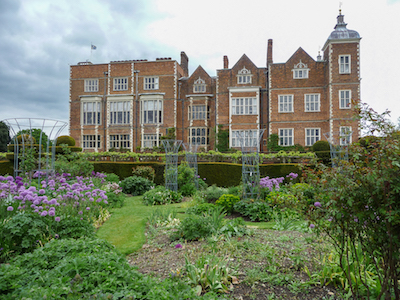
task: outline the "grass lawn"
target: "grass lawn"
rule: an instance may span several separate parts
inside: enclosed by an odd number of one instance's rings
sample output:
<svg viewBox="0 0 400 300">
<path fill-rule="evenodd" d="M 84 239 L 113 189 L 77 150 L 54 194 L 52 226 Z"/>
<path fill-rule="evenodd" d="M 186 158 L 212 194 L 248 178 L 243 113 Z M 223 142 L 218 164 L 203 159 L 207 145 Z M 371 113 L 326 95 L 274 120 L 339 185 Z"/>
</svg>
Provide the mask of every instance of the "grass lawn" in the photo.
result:
<svg viewBox="0 0 400 300">
<path fill-rule="evenodd" d="M 126 197 L 125 204 L 122 208 L 116 208 L 111 210 L 112 216 L 101 226 L 97 232 L 97 236 L 108 241 L 114 245 L 120 253 L 126 255 L 134 252 L 141 248 L 146 241 L 145 232 L 146 222 L 151 213 L 158 209 L 174 209 L 178 212 L 177 217 L 182 220 L 185 216 L 184 213 L 189 202 L 180 203 L 163 206 L 145 206 L 142 201 L 142 196 Z"/>
</svg>

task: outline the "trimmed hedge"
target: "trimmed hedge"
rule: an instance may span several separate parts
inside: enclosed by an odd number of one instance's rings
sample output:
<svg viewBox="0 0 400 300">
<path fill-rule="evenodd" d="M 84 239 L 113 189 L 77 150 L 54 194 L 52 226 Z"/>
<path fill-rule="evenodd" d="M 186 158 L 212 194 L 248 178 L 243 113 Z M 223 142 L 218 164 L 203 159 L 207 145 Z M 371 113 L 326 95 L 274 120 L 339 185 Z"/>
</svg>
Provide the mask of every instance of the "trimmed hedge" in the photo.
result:
<svg viewBox="0 0 400 300">
<path fill-rule="evenodd" d="M 227 187 L 239 185 L 241 181 L 242 171 L 242 164 L 224 163 L 215 163 L 217 162 L 203 163 L 199 162 L 198 165 L 198 173 L 201 178 L 206 178 L 205 182 L 209 185 L 215 184 L 221 187 Z M 150 166 L 154 168 L 156 174 L 154 182 L 159 185 L 163 185 L 165 181 L 163 176 L 164 172 L 165 164 L 161 163 L 151 162 L 147 163 L 143 162 L 93 162 L 95 171 L 99 172 L 114 173 L 118 175 L 121 180 L 133 175 L 132 174 L 132 167 L 141 166 L 141 165 Z M 278 177 L 285 176 L 291 172 L 301 174 L 297 164 L 268 164 L 264 165 L 260 165 L 260 178 L 268 176 L 273 178 Z"/>
<path fill-rule="evenodd" d="M 13 168 L 14 166 L 12 161 L 6 160 L 4 161 L 0 161 L 0 175 L 13 175 L 14 170 Z"/>
<path fill-rule="evenodd" d="M 58 137 L 56 142 L 56 146 L 58 146 L 62 144 L 67 144 L 69 146 L 75 146 L 75 139 L 70 136 L 64 135 L 65 136 L 60 136 Z"/>
</svg>

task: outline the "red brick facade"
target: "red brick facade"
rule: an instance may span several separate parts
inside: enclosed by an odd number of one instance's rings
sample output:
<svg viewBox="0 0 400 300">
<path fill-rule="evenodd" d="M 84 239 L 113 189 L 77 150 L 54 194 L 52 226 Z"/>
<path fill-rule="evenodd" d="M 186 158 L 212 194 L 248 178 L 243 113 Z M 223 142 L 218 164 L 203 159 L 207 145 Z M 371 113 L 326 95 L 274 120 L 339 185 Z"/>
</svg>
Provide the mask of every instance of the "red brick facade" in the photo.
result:
<svg viewBox="0 0 400 300">
<path fill-rule="evenodd" d="M 323 58 L 319 57 L 315 60 L 300 47 L 285 63 L 273 63 L 272 50 L 272 40 L 268 41 L 266 67 L 257 67 L 245 54 L 230 69 L 227 55 L 223 57 L 223 69 L 217 70 L 217 77 L 212 77 L 200 66 L 189 76 L 187 55 L 182 51 L 180 63 L 170 58 L 160 58 L 153 61 L 139 60 L 112 62 L 105 64 L 80 63 L 70 67 L 70 134 L 85 151 L 104 151 L 116 148 L 127 148 L 133 151 L 162 145 L 159 138 L 166 134 L 169 128 L 174 128 L 177 139 L 187 143 L 196 143 L 207 150 L 215 149 L 216 135 L 219 125 L 230 132 L 230 147 L 239 147 L 237 136 L 248 131 L 257 132 L 264 128 L 260 150 L 266 151 L 265 143 L 269 135 L 278 133 L 281 145 L 286 146 L 297 144 L 310 147 L 315 141 L 323 139 L 325 133 L 338 139 L 340 132 L 352 132 L 347 142 L 358 139 L 358 122 L 353 120 L 354 106 L 360 98 L 359 47 L 360 38 L 355 31 L 347 30 L 342 16 L 338 15 L 338 23 L 323 47 Z"/>
</svg>

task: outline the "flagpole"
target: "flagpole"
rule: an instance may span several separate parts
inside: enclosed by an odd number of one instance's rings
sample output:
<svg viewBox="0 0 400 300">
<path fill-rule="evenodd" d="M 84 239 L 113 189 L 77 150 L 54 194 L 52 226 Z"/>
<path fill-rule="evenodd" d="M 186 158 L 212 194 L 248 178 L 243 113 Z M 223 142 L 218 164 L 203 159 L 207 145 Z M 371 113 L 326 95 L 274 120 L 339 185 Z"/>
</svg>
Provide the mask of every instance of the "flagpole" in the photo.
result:
<svg viewBox="0 0 400 300">
<path fill-rule="evenodd" d="M 92 52 L 93 48 L 92 45 L 92 41 L 91 43 L 90 50 L 91 48 L 90 57 L 90 62 L 92 62 Z"/>
</svg>

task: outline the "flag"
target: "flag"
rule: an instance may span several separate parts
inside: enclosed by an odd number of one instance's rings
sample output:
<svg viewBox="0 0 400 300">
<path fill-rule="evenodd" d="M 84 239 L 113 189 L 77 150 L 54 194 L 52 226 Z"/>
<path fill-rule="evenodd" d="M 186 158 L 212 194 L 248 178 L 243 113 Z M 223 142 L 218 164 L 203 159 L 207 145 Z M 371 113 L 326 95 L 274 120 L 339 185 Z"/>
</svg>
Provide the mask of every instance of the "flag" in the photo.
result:
<svg viewBox="0 0 400 300">
<path fill-rule="evenodd" d="M 92 50 L 96 50 L 98 48 L 96 46 L 92 44 L 91 47 Z"/>
</svg>

